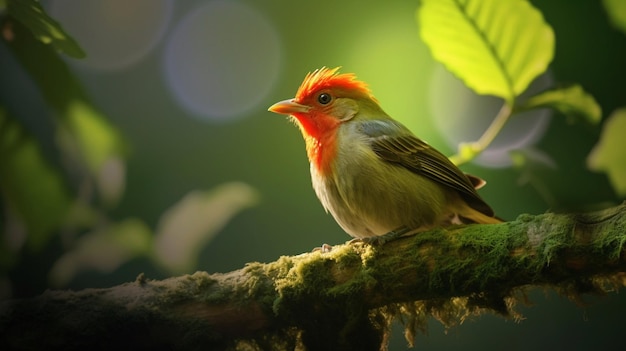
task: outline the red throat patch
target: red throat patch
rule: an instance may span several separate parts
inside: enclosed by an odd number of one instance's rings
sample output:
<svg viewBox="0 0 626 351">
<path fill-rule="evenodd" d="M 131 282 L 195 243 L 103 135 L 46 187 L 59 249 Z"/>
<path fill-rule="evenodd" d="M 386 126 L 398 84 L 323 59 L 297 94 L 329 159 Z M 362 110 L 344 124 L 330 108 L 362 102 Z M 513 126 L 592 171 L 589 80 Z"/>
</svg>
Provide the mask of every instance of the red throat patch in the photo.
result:
<svg viewBox="0 0 626 351">
<path fill-rule="evenodd" d="M 332 132 L 322 134 L 315 137 L 309 135 L 304 137 L 305 139 L 307 154 L 309 160 L 317 169 L 320 175 L 328 175 L 332 170 L 332 165 L 336 155 L 336 132 L 338 125 L 332 127 Z"/>
<path fill-rule="evenodd" d="M 337 130 L 342 123 L 337 117 L 332 115 L 332 110 L 318 106 L 306 112 L 298 112 L 291 115 L 296 118 L 305 140 L 308 157 L 311 163 L 321 175 L 325 175 L 332 171 L 332 167 L 336 154 Z M 323 67 L 312 72 L 308 73 L 299 88 L 294 99 L 295 102 L 311 106 L 311 102 L 315 100 L 315 95 L 324 90 L 335 92 L 341 91 L 355 97 L 364 96 L 375 100 L 366 84 L 356 79 L 353 73 L 338 74 L 339 67 L 330 69 Z"/>
</svg>

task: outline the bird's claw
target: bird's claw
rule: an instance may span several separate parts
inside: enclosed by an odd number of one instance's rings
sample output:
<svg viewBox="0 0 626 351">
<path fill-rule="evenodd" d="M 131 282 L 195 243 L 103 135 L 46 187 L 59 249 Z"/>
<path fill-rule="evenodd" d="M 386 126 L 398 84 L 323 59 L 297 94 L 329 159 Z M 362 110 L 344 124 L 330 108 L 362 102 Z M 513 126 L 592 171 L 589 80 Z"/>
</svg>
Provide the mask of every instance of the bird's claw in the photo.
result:
<svg viewBox="0 0 626 351">
<path fill-rule="evenodd" d="M 411 233 L 411 230 L 405 227 L 402 227 L 379 236 L 375 236 L 362 238 L 356 238 L 349 241 L 348 243 L 351 244 L 358 242 L 366 243 L 366 244 L 379 246 Z"/>
<path fill-rule="evenodd" d="M 347 244 L 364 243 L 369 245 L 378 246 L 383 245 L 388 242 L 394 240 L 403 236 L 411 235 L 415 233 L 415 232 L 406 227 L 402 227 L 395 230 L 389 232 L 385 234 L 378 236 L 367 237 L 361 238 L 354 238 L 345 243 Z M 328 253 L 333 250 L 333 246 L 325 243 L 320 246 L 315 248 L 311 251 L 314 252 Z"/>
<path fill-rule="evenodd" d="M 312 251 L 312 252 L 316 252 L 318 251 L 322 253 L 328 253 L 332 251 L 333 247 L 334 246 L 325 243 L 320 246 L 322 247 L 315 247 Z"/>
</svg>

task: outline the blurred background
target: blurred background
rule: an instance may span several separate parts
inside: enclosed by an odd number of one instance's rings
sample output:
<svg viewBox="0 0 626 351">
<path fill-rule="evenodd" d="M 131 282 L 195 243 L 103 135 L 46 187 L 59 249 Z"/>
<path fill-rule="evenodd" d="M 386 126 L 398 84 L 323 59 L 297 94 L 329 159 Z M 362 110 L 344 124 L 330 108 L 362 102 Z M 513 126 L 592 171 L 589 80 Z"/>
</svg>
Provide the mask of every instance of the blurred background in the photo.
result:
<svg viewBox="0 0 626 351">
<path fill-rule="evenodd" d="M 339 67 L 367 82 L 385 110 L 446 155 L 454 154 L 458 142 L 476 140 L 499 109 L 500 100 L 474 94 L 433 59 L 420 37 L 416 20 L 417 1 L 364 2 L 319 0 L 314 2 L 197 0 L 74 1 L 48 0 L 40 4 L 87 53 L 84 59 L 47 53 L 35 44 L 12 48 L 12 36 L 20 34 L 18 27 L 4 28 L 0 49 L 0 106 L 2 147 L 2 231 L 0 291 L 2 298 L 29 297 L 51 288 L 107 287 L 132 280 L 143 271 L 151 280 L 197 271 L 228 272 L 253 261 L 270 262 L 282 255 L 296 255 L 325 243 L 338 244 L 350 239 L 323 209 L 312 191 L 304 144 L 299 131 L 286 118 L 266 111 L 273 102 L 293 97 L 306 73 L 322 66 Z M 461 168 L 489 181 L 480 193 L 502 218 L 511 220 L 524 213 L 594 210 L 621 202 L 606 174 L 589 170 L 586 160 L 601 136 L 602 126 L 574 120 L 545 109 L 512 120 L 485 155 Z M 506 349 L 604 349 L 621 342 L 626 318 L 626 298 L 614 293 L 583 308 L 538 287 L 529 294 L 535 306 L 519 308 L 527 318 L 520 323 L 485 315 L 446 332 L 437 322 L 431 323 L 429 335 L 417 338 L 417 347 L 423 351 L 456 348 Z M 556 51 L 550 70 L 530 86 L 535 92 L 558 84 L 576 82 L 596 98 L 603 110 L 603 120 L 626 103 L 626 35 L 612 25 L 601 1 L 532 1 L 555 31 Z M 509 151 L 522 149 L 528 162 L 514 163 Z M 392 339 L 391 349 L 407 348 L 400 334 Z"/>
</svg>

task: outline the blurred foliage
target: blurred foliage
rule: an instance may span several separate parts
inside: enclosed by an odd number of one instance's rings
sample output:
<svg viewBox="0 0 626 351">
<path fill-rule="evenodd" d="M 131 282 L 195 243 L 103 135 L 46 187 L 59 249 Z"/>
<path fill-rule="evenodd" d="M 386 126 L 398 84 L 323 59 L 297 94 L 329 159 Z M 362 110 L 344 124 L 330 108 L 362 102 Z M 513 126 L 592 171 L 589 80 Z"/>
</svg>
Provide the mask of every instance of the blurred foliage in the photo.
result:
<svg viewBox="0 0 626 351">
<path fill-rule="evenodd" d="M 191 271 L 197 267 L 197 260 L 201 250 L 220 230 L 235 215 L 243 209 L 255 205 L 258 201 L 259 196 L 256 190 L 244 183 L 238 182 L 231 182 L 219 186 L 208 191 L 193 191 L 184 196 L 181 200 L 164 212 L 159 221 L 155 235 L 155 259 L 171 273 L 178 274 Z"/>
<path fill-rule="evenodd" d="M 588 156 L 587 163 L 590 169 L 597 171 L 602 171 L 607 173 L 614 189 L 621 197 L 626 197 L 626 138 L 624 134 L 626 130 L 626 108 L 622 108 L 613 112 L 607 119 L 604 125 L 600 140 Z"/>
<path fill-rule="evenodd" d="M 64 222 L 68 214 L 72 201 L 67 185 L 60 170 L 50 165 L 43 155 L 36 140 L 0 107 L 0 174 L 3 205 L 5 212 L 5 235 L 4 240 L 0 242 L 0 247 L 3 252 L 1 266 L 3 270 L 7 269 L 8 258 L 12 256 L 12 251 L 25 244 L 34 250 L 39 250 L 47 243 L 50 237 Z"/>
<path fill-rule="evenodd" d="M 44 99 L 56 112 L 56 137 L 59 150 L 73 166 L 70 170 L 73 176 L 96 187 L 101 197 L 114 203 L 121 192 L 123 182 L 118 182 L 116 187 L 111 187 L 103 177 L 106 173 L 106 165 L 112 162 L 119 164 L 120 159 L 124 157 L 126 147 L 119 133 L 90 102 L 79 82 L 51 45 L 37 39 L 19 22 L 12 20 L 10 11 L 4 25 L 5 31 L 11 31 L 11 40 L 7 40 L 8 45 L 21 64 L 37 85 Z"/>
<path fill-rule="evenodd" d="M 0 283 L 7 284 L 6 276 L 20 260 L 24 253 L 39 253 L 56 237 L 61 239 L 64 249 L 48 274 L 49 283 L 56 287 L 67 286 L 81 271 L 92 270 L 107 274 L 134 259 L 142 257 L 161 263 L 162 267 L 179 272 L 183 269 L 190 271 L 194 268 L 200 249 L 239 211 L 255 203 L 256 195 L 253 189 L 242 183 L 222 186 L 217 190 L 195 195 L 200 201 L 185 202 L 184 209 L 175 214 L 170 210 L 164 217 L 165 229 L 161 227 L 156 236 L 141 218 L 129 218 L 119 221 L 111 220 L 109 211 L 120 201 L 125 189 L 127 145 L 119 130 L 93 105 L 77 79 L 59 53 L 75 58 L 85 58 L 85 53 L 72 37 L 54 20 L 48 16 L 37 0 L 7 0 L 0 3 L 0 25 L 3 43 L 8 47 L 28 76 L 36 85 L 39 93 L 53 114 L 54 151 L 42 149 L 51 146 L 33 135 L 21 123 L 28 118 L 15 116 L 0 103 L 0 191 L 2 195 L 2 239 L 0 243 Z M 187 260 L 175 266 L 168 259 L 178 234 L 186 239 L 193 235 L 185 247 L 176 246 L 176 253 Z M 159 250 L 154 249 L 155 242 L 159 242 Z"/>
<path fill-rule="evenodd" d="M 103 198 L 112 199 L 118 196 L 123 183 L 118 180 L 117 186 L 98 186 L 104 182 L 100 177 L 110 160 L 123 158 L 124 145 L 118 131 L 92 106 L 77 80 L 56 51 L 76 57 L 85 56 L 78 44 L 53 20 L 45 13 L 37 1 L 7 1 L 6 11 L 1 21 L 4 42 L 14 55 L 25 71 L 36 84 L 42 97 L 55 113 L 53 123 L 57 149 L 51 154 L 59 154 L 62 162 L 50 158 L 50 152 L 43 153 L 41 142 L 28 133 L 20 123 L 26 118 L 5 113 L 3 117 L 4 130 L 2 163 L 3 173 L 1 188 L 4 198 L 5 213 L 11 213 L 4 229 L 5 237 L 17 235 L 16 227 L 23 227 L 24 241 L 30 249 L 36 252 L 42 249 L 54 235 L 68 231 L 72 232 L 93 225 L 100 211 L 92 196 L 83 190 L 96 186 Z M 14 244 L 9 251 L 13 255 L 20 253 L 21 245 Z M 8 245 L 5 239 L 1 245 Z"/>
<path fill-rule="evenodd" d="M 610 20 L 615 27 L 626 33 L 626 2 L 622 0 L 603 0 L 604 5 Z"/>
<path fill-rule="evenodd" d="M 77 44 L 75 40 L 67 34 L 55 20 L 48 16 L 38 1 L 34 0 L 6 0 L 4 4 L 0 3 L 0 9 L 2 9 L 2 5 L 6 6 L 7 14 L 30 30 L 33 36 L 42 43 L 49 44 L 58 51 L 74 58 L 84 58 L 85 54 L 81 47 Z"/>
<path fill-rule="evenodd" d="M 123 264 L 133 259 L 143 256 L 147 256 L 151 252 L 152 233 L 144 222 L 135 218 L 130 218 L 125 220 L 96 228 L 80 237 L 73 245 L 73 247 L 62 254 L 52 267 L 49 276 L 50 283 L 55 287 L 65 287 L 77 274 L 87 270 L 94 270 L 106 274 L 113 272 Z"/>
</svg>

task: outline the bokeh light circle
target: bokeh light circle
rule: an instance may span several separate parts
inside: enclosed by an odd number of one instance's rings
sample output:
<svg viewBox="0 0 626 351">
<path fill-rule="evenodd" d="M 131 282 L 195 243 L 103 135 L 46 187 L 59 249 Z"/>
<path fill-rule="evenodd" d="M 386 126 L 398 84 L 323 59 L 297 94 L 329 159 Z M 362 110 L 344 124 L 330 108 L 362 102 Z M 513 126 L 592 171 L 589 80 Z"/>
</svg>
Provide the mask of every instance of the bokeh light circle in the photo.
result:
<svg viewBox="0 0 626 351">
<path fill-rule="evenodd" d="M 491 96 L 478 95 L 468 88 L 457 78 L 439 65 L 434 71 L 430 91 L 431 113 L 435 126 L 443 135 L 450 147 L 456 149 L 461 142 L 472 142 L 478 140 L 497 114 L 503 103 L 501 99 Z M 497 168 L 508 167 L 512 165 L 512 161 L 509 155 L 510 151 L 531 146 L 539 140 L 545 132 L 550 120 L 551 112 L 547 109 L 539 109 L 513 115 L 487 149 L 473 161 L 483 166 Z M 535 80 L 519 99 L 523 99 L 551 86 L 553 82 L 552 75 L 548 72 Z"/>
<path fill-rule="evenodd" d="M 73 60 L 72 63 L 98 70 L 111 71 L 125 68 L 137 62 L 146 56 L 159 42 L 163 36 L 170 22 L 173 7 L 172 0 L 109 0 L 105 1 L 95 0 L 53 0 L 50 4 L 50 14 L 61 23 L 66 31 L 72 35 L 86 52 L 88 56 L 82 60 Z"/>
<path fill-rule="evenodd" d="M 169 87 L 181 105 L 190 111 L 195 117 L 206 120 L 229 120 L 255 108 L 263 101 L 277 80 L 280 67 L 281 45 L 277 32 L 267 19 L 255 9 L 236 1 L 217 0 L 210 2 L 190 13 L 180 22 L 168 40 L 164 59 L 166 75 Z"/>
</svg>

